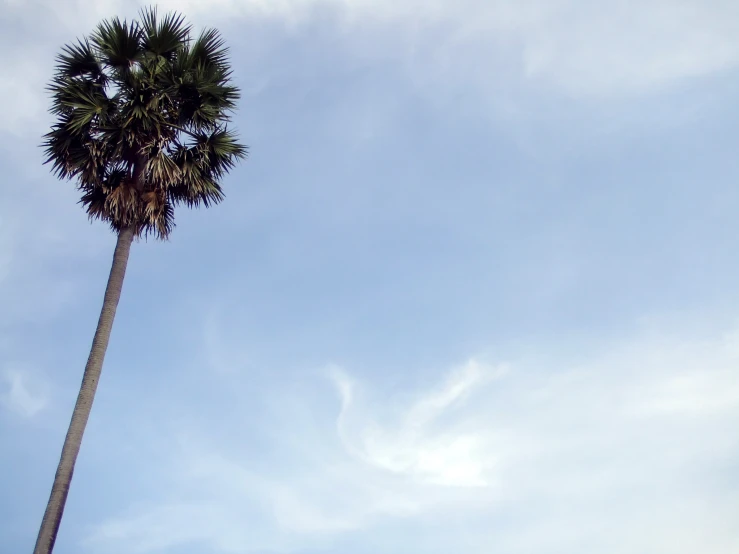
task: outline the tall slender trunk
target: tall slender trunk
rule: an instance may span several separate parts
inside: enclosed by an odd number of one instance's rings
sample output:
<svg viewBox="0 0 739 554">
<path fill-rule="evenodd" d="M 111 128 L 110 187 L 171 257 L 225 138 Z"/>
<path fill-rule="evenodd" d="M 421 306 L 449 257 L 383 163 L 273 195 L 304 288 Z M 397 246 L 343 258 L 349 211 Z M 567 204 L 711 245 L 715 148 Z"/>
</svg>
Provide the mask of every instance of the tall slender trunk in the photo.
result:
<svg viewBox="0 0 739 554">
<path fill-rule="evenodd" d="M 101 312 L 83 377 L 81 386 L 63 447 L 48 503 L 43 517 L 33 554 L 51 554 L 61 521 L 83 435 L 91 410 L 112 328 L 117 307 L 121 293 L 134 232 L 132 228 L 126 228 L 119 232 Z"/>
</svg>

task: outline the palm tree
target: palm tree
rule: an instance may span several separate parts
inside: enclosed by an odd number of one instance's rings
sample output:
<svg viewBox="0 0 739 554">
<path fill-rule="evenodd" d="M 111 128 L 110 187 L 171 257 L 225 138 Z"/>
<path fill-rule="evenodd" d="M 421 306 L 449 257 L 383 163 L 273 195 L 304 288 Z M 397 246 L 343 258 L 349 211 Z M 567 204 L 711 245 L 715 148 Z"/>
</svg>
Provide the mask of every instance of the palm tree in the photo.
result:
<svg viewBox="0 0 739 554">
<path fill-rule="evenodd" d="M 165 240 L 174 228 L 174 208 L 179 205 L 207 207 L 224 199 L 220 180 L 247 152 L 227 125 L 240 93 L 232 83 L 227 49 L 217 30 L 207 29 L 195 38 L 182 16 L 173 12 L 160 19 L 153 8 L 143 10 L 138 21 L 105 20 L 87 37 L 64 47 L 57 59 L 56 71 L 49 87 L 52 98 L 51 112 L 56 119 L 43 145 L 56 177 L 75 180 L 81 195 L 80 201 L 91 219 L 105 220 L 118 237 L 101 312 L 51 492 L 33 554 L 51 554 L 56 539 L 85 427 L 90 413 L 123 284 L 130 248 L 135 237 L 150 236 Z"/>
</svg>

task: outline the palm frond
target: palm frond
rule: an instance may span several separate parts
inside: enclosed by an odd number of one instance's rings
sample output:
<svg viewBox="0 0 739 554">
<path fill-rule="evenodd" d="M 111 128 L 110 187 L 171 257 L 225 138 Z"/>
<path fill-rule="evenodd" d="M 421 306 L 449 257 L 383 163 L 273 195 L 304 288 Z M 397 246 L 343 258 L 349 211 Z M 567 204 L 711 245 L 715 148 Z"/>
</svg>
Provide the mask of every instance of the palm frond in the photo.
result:
<svg viewBox="0 0 739 554">
<path fill-rule="evenodd" d="M 83 205 L 88 216 L 92 220 L 111 221 L 106 209 L 106 201 L 107 197 L 106 192 L 102 187 L 96 187 L 85 190 L 84 193 L 79 201 L 79 203 Z"/>
<path fill-rule="evenodd" d="M 62 48 L 62 52 L 56 57 L 57 67 L 56 73 L 58 78 L 67 79 L 72 79 L 78 77 L 88 77 L 101 85 L 105 85 L 105 76 L 103 69 L 88 40 L 80 40 L 75 44 L 66 45 Z"/>
<path fill-rule="evenodd" d="M 246 147 L 239 143 L 236 135 L 225 128 L 223 129 L 218 129 L 208 135 L 203 135 L 196 146 L 202 157 L 202 165 L 208 168 L 209 172 L 218 178 L 220 178 L 234 167 L 238 160 L 246 158 L 248 152 Z"/>
<path fill-rule="evenodd" d="M 82 133 L 77 133 L 70 131 L 70 125 L 68 120 L 63 120 L 54 126 L 51 131 L 44 136 L 45 140 L 43 144 L 46 156 L 44 164 L 52 164 L 52 173 L 61 178 L 78 178 L 81 187 L 99 181 L 106 171 L 110 158 L 110 145 L 104 141 L 92 138 Z"/>
<path fill-rule="evenodd" d="M 186 180 L 179 184 L 169 188 L 167 193 L 173 205 L 178 205 L 183 204 L 190 208 L 196 208 L 202 206 L 206 208 L 219 203 L 225 198 L 221 187 L 219 183 L 208 177 L 195 172 L 190 172 Z"/>
<path fill-rule="evenodd" d="M 174 227 L 174 207 L 163 190 L 145 192 L 142 196 L 142 201 L 143 211 L 141 220 L 143 228 L 143 232 L 145 236 L 152 234 L 162 238 L 168 237 Z"/>
<path fill-rule="evenodd" d="M 141 13 L 143 41 L 142 46 L 145 51 L 169 59 L 185 44 L 190 41 L 191 26 L 186 24 L 183 16 L 176 13 L 169 13 L 163 19 L 158 20 L 156 7 L 144 9 Z"/>
<path fill-rule="evenodd" d="M 169 94 L 176 99 L 179 108 L 178 123 L 183 126 L 191 126 L 196 129 L 211 128 L 230 119 L 230 113 L 234 111 L 238 99 L 240 95 L 238 88 L 229 84 L 228 71 L 213 65 L 205 66 L 198 66 L 184 70 L 181 76 L 174 73 L 173 83 L 169 88 Z"/>
<path fill-rule="evenodd" d="M 130 68 L 134 62 L 139 60 L 143 51 L 142 46 L 143 33 L 141 27 L 135 22 L 129 23 L 116 17 L 109 20 L 105 20 L 99 24 L 96 30 L 92 35 L 92 42 L 99 50 L 103 62 L 111 68 L 122 69 Z"/>
<path fill-rule="evenodd" d="M 216 30 L 205 30 L 195 41 L 190 38 L 191 28 L 180 14 L 172 13 L 160 17 L 154 7 L 141 11 L 139 21 L 129 22 L 115 18 L 101 22 L 90 37 L 64 47 L 57 59 L 56 71 L 48 87 L 51 97 L 51 111 L 56 120 L 43 142 L 45 160 L 59 178 L 75 179 L 81 194 L 80 201 L 90 218 L 107 221 L 114 230 L 133 227 L 138 235 L 166 238 L 174 228 L 174 209 L 176 205 L 210 206 L 223 200 L 222 179 L 248 151 L 225 126 L 239 96 L 239 89 L 231 84 L 227 47 Z"/>
<path fill-rule="evenodd" d="M 187 52 L 187 60 L 189 68 L 194 68 L 199 66 L 206 67 L 213 66 L 219 68 L 225 68 L 228 64 L 228 55 L 229 51 L 218 31 L 214 29 L 205 29 L 199 36 L 190 46 Z"/>
<path fill-rule="evenodd" d="M 64 114 L 68 116 L 67 125 L 71 132 L 81 132 L 84 127 L 90 125 L 96 117 L 101 123 L 105 123 L 116 110 L 116 106 L 109 101 L 104 89 L 87 80 L 61 79 L 57 78 L 50 87 L 53 94 L 52 113 Z"/>
<path fill-rule="evenodd" d="M 224 198 L 222 190 L 213 173 L 212 168 L 208 165 L 206 151 L 197 144 L 189 147 L 179 145 L 171 157 L 178 166 L 180 177 L 167 191 L 170 198 L 175 205 L 183 203 L 190 207 L 197 207 L 202 204 L 206 207 L 220 202 Z"/>
<path fill-rule="evenodd" d="M 83 140 L 81 136 L 70 133 L 65 119 L 61 119 L 59 123 L 55 124 L 50 132 L 44 135 L 44 141 L 42 145 L 45 149 L 46 157 L 44 163 L 47 164 L 52 163 L 52 171 L 58 178 L 65 179 L 74 177 L 78 171 L 76 168 L 75 158 L 79 157 L 79 151 L 86 152 L 84 148 Z"/>
<path fill-rule="evenodd" d="M 160 149 L 149 158 L 145 170 L 149 176 L 150 180 L 165 189 L 181 180 L 181 172 L 180 168 L 164 149 Z"/>
</svg>

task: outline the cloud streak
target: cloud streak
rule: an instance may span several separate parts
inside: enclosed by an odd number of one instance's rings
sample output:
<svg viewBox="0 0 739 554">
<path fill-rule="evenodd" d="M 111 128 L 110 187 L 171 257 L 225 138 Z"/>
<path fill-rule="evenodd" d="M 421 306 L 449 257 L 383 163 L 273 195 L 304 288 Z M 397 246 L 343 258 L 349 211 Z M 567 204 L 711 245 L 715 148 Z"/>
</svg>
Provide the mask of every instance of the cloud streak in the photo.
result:
<svg viewBox="0 0 739 554">
<path fill-rule="evenodd" d="M 45 383 L 27 371 L 15 369 L 10 369 L 3 372 L 1 382 L 3 386 L 0 390 L 0 402 L 4 408 L 25 418 L 30 418 L 36 415 L 47 407 L 48 401 L 47 387 Z"/>
<path fill-rule="evenodd" d="M 58 549 L 104 554 L 180 552 L 249 553 L 572 553 L 734 554 L 739 548 L 736 514 L 739 335 L 734 325 L 713 334 L 694 328 L 661 336 L 654 327 L 628 340 L 615 337 L 642 314 L 714 304 L 709 320 L 735 314 L 735 189 L 731 86 L 713 90 L 711 81 L 737 69 L 739 6 L 734 1 L 652 0 L 635 4 L 555 0 L 429 2 L 351 1 L 162 1 L 159 7 L 181 9 L 196 26 L 215 24 L 225 33 L 245 96 L 236 124 L 255 149 L 215 216 L 181 214 L 179 232 L 169 246 L 141 245 L 132 261 L 97 403 Z M 9 78 L 0 88 L 0 131 L 9 167 L 0 215 L 0 348 L 24 367 L 45 367 L 70 410 L 109 267 L 113 237 L 101 227 L 88 228 L 71 184 L 57 183 L 40 164 L 39 137 L 46 129 L 44 86 L 58 48 L 109 15 L 133 16 L 144 2 L 4 2 L 2 44 L 10 52 Z M 7 453 L 6 475 L 20 475 L 0 497 L 27 499 L 6 508 L 19 551 L 35 525 L 64 425 L 52 436 L 37 430 L 53 419 L 45 380 L 14 367 L 0 377 L 3 423 L 16 439 Z M 498 353 L 516 342 L 526 354 Z M 343 364 L 313 372 L 331 358 Z"/>
<path fill-rule="evenodd" d="M 613 99 L 665 90 L 687 80 L 734 69 L 739 63 L 739 5 L 729 0 L 648 0 L 637 5 L 626 2 L 593 3 L 582 0 L 537 0 L 509 1 L 465 0 L 458 2 L 339 0 L 286 0 L 265 2 L 261 0 L 191 0 L 174 2 L 167 0 L 157 3 L 162 10 L 178 9 L 200 25 L 217 24 L 232 36 L 263 23 L 276 23 L 286 39 L 319 22 L 329 27 L 322 31 L 334 36 L 343 50 L 353 52 L 359 58 L 368 58 L 399 66 L 405 75 L 426 95 L 443 90 L 456 97 L 460 90 L 475 90 L 476 95 L 494 106 L 494 111 L 523 114 L 540 102 L 541 96 L 562 95 L 576 100 Z M 23 11 L 21 3 L 7 2 L 8 18 L 17 30 L 45 27 L 50 32 L 9 71 L 10 76 L 0 87 L 1 105 L 14 107 L 1 113 L 5 131 L 17 135 L 43 126 L 45 101 L 43 91 L 57 47 L 90 30 L 101 18 L 114 15 L 131 17 L 150 2 L 105 1 L 90 9 L 85 2 L 40 0 L 35 14 Z M 249 55 L 259 57 L 259 48 Z M 4 40 L 18 40 L 14 34 Z"/>
<path fill-rule="evenodd" d="M 249 442 L 236 419 L 229 428 L 234 440 L 219 445 L 200 437 L 181 441 L 175 464 L 179 501 L 160 497 L 150 505 L 132 507 L 131 514 L 112 515 L 92 532 L 87 544 L 96 552 L 155 552 L 172 545 L 202 543 L 216 552 L 302 551 L 343 540 L 361 542 L 367 532 L 392 536 L 394 520 L 420 525 L 443 544 L 460 528 L 470 540 L 465 551 L 482 554 L 494 546 L 501 552 L 613 552 L 646 548 L 655 553 L 689 554 L 710 535 L 711 552 L 729 553 L 739 539 L 739 532 L 728 514 L 737 508 L 731 477 L 721 472 L 739 459 L 739 446 L 733 432 L 739 419 L 739 391 L 735 376 L 739 361 L 738 334 L 733 330 L 703 340 L 647 335 L 614 345 L 578 366 L 554 356 L 536 363 L 488 364 L 474 359 L 451 370 L 438 385 L 427 390 L 380 391 L 364 385 L 336 366 L 327 372 L 338 394 L 334 424 L 320 416 L 329 397 L 316 388 L 308 395 L 304 386 L 269 388 L 275 406 L 283 406 L 282 417 L 268 409 L 263 418 L 271 467 L 252 460 L 239 444 Z M 490 525 L 474 525 L 483 516 Z"/>
<path fill-rule="evenodd" d="M 408 39 L 401 54 L 411 66 L 420 61 L 424 71 L 445 78 L 454 77 L 463 78 L 466 85 L 475 80 L 489 92 L 501 78 L 517 76 L 541 86 L 552 87 L 573 97 L 605 97 L 645 92 L 671 85 L 677 81 L 735 67 L 739 61 L 739 9 L 734 2 L 722 0 L 703 2 L 696 0 L 649 0 L 638 5 L 626 2 L 608 2 L 596 3 L 572 0 L 481 1 L 439 2 L 372 0 L 332 0 L 325 2 L 308 0 L 267 2 L 255 1 L 239 2 L 223 0 L 216 11 L 211 11 L 206 2 L 191 0 L 181 8 L 194 15 L 219 18 L 279 17 L 296 26 L 310 17 L 318 6 L 331 6 L 340 13 L 344 33 L 358 27 L 373 26 L 382 35 L 401 31 Z M 180 3 L 169 2 L 166 7 L 179 7 Z M 513 74 L 505 75 L 507 69 L 513 69 Z"/>
</svg>

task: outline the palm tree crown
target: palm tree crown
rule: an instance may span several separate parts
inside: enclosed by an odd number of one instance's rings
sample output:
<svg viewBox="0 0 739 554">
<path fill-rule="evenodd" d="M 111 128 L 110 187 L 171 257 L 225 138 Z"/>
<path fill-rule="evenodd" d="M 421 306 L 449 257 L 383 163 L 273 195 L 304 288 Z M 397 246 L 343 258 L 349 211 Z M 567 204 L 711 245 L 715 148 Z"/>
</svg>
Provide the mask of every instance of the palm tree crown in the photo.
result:
<svg viewBox="0 0 739 554">
<path fill-rule="evenodd" d="M 165 239 L 174 227 L 174 207 L 183 203 L 189 207 L 208 206 L 223 199 L 221 179 L 247 151 L 227 125 L 240 91 L 231 84 L 228 51 L 216 30 L 207 29 L 194 39 L 182 16 L 174 13 L 158 18 L 155 8 L 142 10 L 140 21 L 104 20 L 89 37 L 64 47 L 57 59 L 56 72 L 49 87 L 52 97 L 52 112 L 56 120 L 43 145 L 55 174 L 62 178 L 76 178 L 82 196 L 80 201 L 91 218 L 107 221 L 116 232 L 131 227 L 137 235 L 150 235 Z"/>
</svg>

